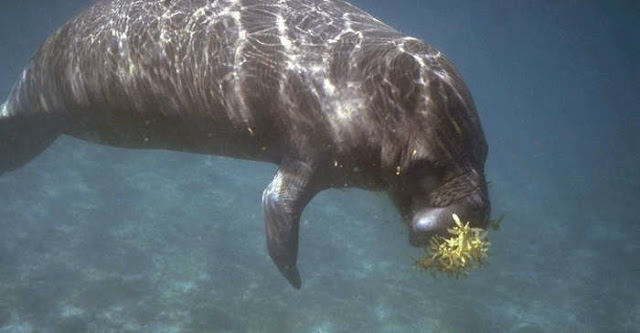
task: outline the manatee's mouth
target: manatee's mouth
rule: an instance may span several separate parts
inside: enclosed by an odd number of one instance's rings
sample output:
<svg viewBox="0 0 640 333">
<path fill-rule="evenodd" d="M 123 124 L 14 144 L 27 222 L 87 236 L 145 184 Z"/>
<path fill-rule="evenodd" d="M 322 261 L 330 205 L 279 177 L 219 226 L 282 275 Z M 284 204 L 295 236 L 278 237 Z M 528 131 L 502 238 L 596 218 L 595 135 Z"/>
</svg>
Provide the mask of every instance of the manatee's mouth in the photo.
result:
<svg viewBox="0 0 640 333">
<path fill-rule="evenodd" d="M 462 221 L 469 221 L 472 227 L 487 229 L 490 211 L 490 205 L 486 193 L 479 188 L 469 195 L 458 200 L 447 206 L 441 207 L 425 208 L 415 214 L 412 220 L 410 228 L 410 242 L 413 246 L 420 247 L 427 246 L 431 237 L 437 234 L 445 236 L 448 235 L 447 228 L 453 227 L 454 221 L 451 214 L 457 214 Z"/>
</svg>

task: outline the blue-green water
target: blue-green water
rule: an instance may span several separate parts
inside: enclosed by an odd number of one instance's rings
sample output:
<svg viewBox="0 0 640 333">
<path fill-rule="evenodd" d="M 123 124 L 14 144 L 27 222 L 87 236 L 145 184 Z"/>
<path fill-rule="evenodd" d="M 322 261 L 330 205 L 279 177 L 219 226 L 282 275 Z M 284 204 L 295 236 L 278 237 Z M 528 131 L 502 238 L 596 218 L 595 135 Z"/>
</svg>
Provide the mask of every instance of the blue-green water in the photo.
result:
<svg viewBox="0 0 640 333">
<path fill-rule="evenodd" d="M 353 2 L 407 34 L 419 37 L 441 49 L 460 69 L 475 98 L 490 147 L 487 167 L 494 215 L 506 214 L 501 230 L 491 233 L 491 262 L 462 281 L 432 276 L 411 268 L 412 258 L 420 252 L 408 244 L 405 226 L 385 195 L 357 190 L 323 192 L 310 203 L 302 218 L 299 263 L 304 288 L 296 292 L 280 275 L 267 256 L 259 197 L 276 169 L 272 165 L 214 157 L 159 151 L 134 151 L 98 146 L 64 136 L 25 168 L 0 176 L 0 332 L 601 332 L 636 332 L 640 330 L 640 222 L 640 117 L 640 46 L 635 35 L 640 31 L 640 5 L 633 1 L 359 1 Z M 6 96 L 30 56 L 48 34 L 91 1 L 3 1 L 0 5 L 0 96 Z"/>
</svg>

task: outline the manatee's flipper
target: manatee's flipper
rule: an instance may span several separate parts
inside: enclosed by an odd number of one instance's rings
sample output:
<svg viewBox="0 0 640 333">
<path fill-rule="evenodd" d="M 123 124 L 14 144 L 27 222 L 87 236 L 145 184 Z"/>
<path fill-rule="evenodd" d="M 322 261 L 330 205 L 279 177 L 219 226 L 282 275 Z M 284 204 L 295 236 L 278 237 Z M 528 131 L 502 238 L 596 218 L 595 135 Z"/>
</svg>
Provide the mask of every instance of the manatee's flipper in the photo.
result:
<svg viewBox="0 0 640 333">
<path fill-rule="evenodd" d="M 311 199 L 315 193 L 310 188 L 310 183 L 313 171 L 309 165 L 300 161 L 286 160 L 280 163 L 279 168 L 271 182 L 263 192 L 262 203 L 266 227 L 266 232 L 268 251 L 272 259 L 280 271 L 287 279 L 293 287 L 297 289 L 301 288 L 301 281 L 297 265 L 299 219 L 304 208 Z"/>
<path fill-rule="evenodd" d="M 63 132 L 64 122 L 60 116 L 45 113 L 21 114 L 14 114 L 6 102 L 0 106 L 0 175 L 5 172 L 14 170 L 19 168 L 39 154 L 45 149 Z"/>
</svg>

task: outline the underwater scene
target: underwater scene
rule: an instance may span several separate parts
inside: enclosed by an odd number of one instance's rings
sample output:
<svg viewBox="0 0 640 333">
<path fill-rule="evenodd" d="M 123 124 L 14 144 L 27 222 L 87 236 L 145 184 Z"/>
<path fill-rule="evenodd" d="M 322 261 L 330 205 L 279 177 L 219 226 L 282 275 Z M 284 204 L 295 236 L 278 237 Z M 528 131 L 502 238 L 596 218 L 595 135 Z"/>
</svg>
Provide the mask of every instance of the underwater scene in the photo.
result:
<svg viewBox="0 0 640 333">
<path fill-rule="evenodd" d="M 279 168 L 271 163 L 169 150 L 129 149 L 101 145 L 63 135 L 23 167 L 0 173 L 0 333 L 77 332 L 640 332 L 640 54 L 640 2 L 587 0 L 509 1 L 435 0 L 421 1 L 351 0 L 353 4 L 404 34 L 418 38 L 441 51 L 456 67 L 471 92 L 488 146 L 488 156 L 484 168 L 491 205 L 491 223 L 481 230 L 452 215 L 449 229 L 422 248 L 411 245 L 409 227 L 388 193 L 351 187 L 327 189 L 314 196 L 300 216 L 297 265 L 303 285 L 298 290 L 274 264 L 266 245 L 262 195 Z M 0 3 L 0 104 L 7 98 L 31 57 L 52 32 L 94 2 L 89 0 L 5 0 Z M 0 108 L 0 121 L 11 112 Z"/>
</svg>

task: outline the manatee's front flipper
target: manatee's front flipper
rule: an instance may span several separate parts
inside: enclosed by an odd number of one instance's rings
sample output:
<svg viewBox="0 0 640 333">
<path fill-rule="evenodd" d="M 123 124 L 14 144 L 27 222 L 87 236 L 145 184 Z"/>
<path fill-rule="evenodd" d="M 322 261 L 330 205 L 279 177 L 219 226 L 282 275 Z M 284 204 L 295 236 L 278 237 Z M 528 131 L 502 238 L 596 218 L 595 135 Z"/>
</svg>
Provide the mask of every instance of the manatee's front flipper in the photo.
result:
<svg viewBox="0 0 640 333">
<path fill-rule="evenodd" d="M 263 192 L 262 203 L 266 227 L 266 232 L 268 251 L 272 259 L 280 271 L 287 279 L 293 287 L 297 289 L 301 288 L 301 281 L 297 266 L 298 239 L 299 221 L 301 213 L 314 194 L 310 187 L 310 182 L 313 172 L 311 167 L 303 162 L 289 159 L 283 161 L 271 182 Z"/>
</svg>

